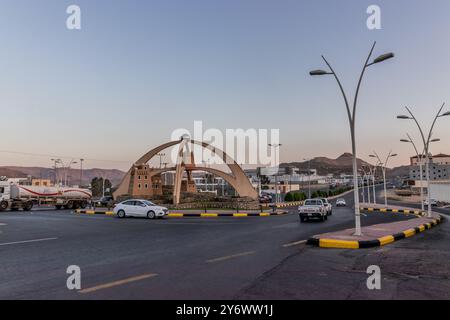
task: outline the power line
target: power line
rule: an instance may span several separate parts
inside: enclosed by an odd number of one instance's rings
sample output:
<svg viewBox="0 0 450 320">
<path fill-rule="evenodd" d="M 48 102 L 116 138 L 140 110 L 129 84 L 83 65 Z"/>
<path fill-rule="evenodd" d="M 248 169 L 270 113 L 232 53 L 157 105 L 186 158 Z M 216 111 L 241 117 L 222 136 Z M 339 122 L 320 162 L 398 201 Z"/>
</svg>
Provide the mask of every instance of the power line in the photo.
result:
<svg viewBox="0 0 450 320">
<path fill-rule="evenodd" d="M 74 159 L 79 157 L 68 156 L 64 156 L 48 154 L 31 153 L 14 151 L 6 150 L 0 150 L 0 153 L 18 154 L 23 155 L 41 157 L 64 158 L 62 159 Z M 121 163 L 125 163 L 129 164 L 134 162 L 133 161 L 117 160 L 106 160 L 102 159 L 84 158 L 84 160 L 90 161 L 109 162 Z"/>
</svg>

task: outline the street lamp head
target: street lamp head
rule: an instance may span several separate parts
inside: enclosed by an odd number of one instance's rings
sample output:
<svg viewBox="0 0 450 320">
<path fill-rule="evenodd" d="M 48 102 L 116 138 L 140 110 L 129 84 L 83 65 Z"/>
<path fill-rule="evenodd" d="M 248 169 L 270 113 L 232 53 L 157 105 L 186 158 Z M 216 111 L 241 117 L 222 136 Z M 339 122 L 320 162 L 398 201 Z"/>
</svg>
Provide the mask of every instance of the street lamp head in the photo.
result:
<svg viewBox="0 0 450 320">
<path fill-rule="evenodd" d="M 391 155 L 391 157 L 395 157 L 399 155 L 395 153 Z"/>
<path fill-rule="evenodd" d="M 435 139 L 433 139 L 429 142 L 438 142 L 442 140 L 438 138 L 437 138 Z"/>
<path fill-rule="evenodd" d="M 446 112 L 439 116 L 442 116 L 440 117 L 446 116 L 450 116 L 450 111 L 448 111 Z"/>
<path fill-rule="evenodd" d="M 408 119 L 413 119 L 409 116 L 405 115 L 399 115 L 398 114 L 397 119 L 407 120 Z"/>
<path fill-rule="evenodd" d="M 402 139 L 399 141 L 407 143 L 411 143 L 411 141 L 406 139 Z"/>
<path fill-rule="evenodd" d="M 372 154 L 370 155 L 369 156 L 369 157 L 376 158 L 376 156 Z"/>
<path fill-rule="evenodd" d="M 311 77 L 312 76 L 316 76 L 323 75 L 332 74 L 324 70 L 314 70 L 310 72 Z"/>
<path fill-rule="evenodd" d="M 375 59 L 374 60 L 373 62 L 374 64 L 379 63 L 392 58 L 395 56 L 394 53 L 390 52 L 391 53 L 387 53 L 379 56 Z"/>
</svg>

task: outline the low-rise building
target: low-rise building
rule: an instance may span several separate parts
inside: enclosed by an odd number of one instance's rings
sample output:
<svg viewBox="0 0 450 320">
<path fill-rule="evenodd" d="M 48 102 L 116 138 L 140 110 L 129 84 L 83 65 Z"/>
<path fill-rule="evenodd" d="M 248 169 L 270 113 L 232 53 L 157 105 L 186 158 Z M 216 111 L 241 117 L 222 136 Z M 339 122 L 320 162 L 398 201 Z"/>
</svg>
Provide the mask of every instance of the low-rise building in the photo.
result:
<svg viewBox="0 0 450 320">
<path fill-rule="evenodd" d="M 443 154 L 439 154 L 431 157 L 430 159 L 429 174 L 430 180 L 434 181 L 445 180 L 450 179 L 450 155 Z M 410 158 L 411 166 L 410 165 L 409 176 L 410 180 L 416 181 L 421 180 L 421 175 L 422 173 L 422 180 L 426 180 L 426 167 L 424 162 L 421 173 L 420 171 L 420 161 L 417 156 Z M 425 162 L 424 159 L 421 160 Z"/>
<path fill-rule="evenodd" d="M 431 198 L 441 202 L 450 203 L 450 180 L 445 180 L 447 181 L 434 181 L 430 182 L 430 194 Z"/>
</svg>

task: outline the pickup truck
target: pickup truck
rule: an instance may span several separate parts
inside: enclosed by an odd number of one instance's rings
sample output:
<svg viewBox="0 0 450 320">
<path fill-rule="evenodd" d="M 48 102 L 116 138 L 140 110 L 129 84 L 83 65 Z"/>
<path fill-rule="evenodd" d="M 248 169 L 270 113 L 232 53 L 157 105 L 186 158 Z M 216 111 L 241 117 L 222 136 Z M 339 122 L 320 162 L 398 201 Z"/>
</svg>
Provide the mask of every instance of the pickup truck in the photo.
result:
<svg viewBox="0 0 450 320">
<path fill-rule="evenodd" d="M 299 206 L 298 208 L 300 220 L 302 222 L 304 222 L 311 219 L 319 219 L 319 221 L 326 221 L 328 216 L 326 207 L 321 199 L 307 199 L 302 206 Z"/>
</svg>

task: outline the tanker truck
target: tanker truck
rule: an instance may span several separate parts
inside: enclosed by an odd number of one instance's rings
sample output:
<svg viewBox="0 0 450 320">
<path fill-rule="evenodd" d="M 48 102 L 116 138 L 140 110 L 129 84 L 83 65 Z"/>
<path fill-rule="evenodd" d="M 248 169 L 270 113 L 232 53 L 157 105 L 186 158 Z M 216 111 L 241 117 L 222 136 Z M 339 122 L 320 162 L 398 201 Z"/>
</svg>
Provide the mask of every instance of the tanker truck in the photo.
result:
<svg viewBox="0 0 450 320">
<path fill-rule="evenodd" d="M 7 210 L 9 207 L 13 212 L 22 209 L 25 211 L 30 211 L 34 205 L 54 205 L 58 210 L 63 208 L 68 209 L 86 208 L 92 196 L 91 191 L 87 189 L 64 187 L 53 187 L 27 186 L 15 184 L 11 184 L 6 182 L 0 182 L 0 211 Z"/>
</svg>

